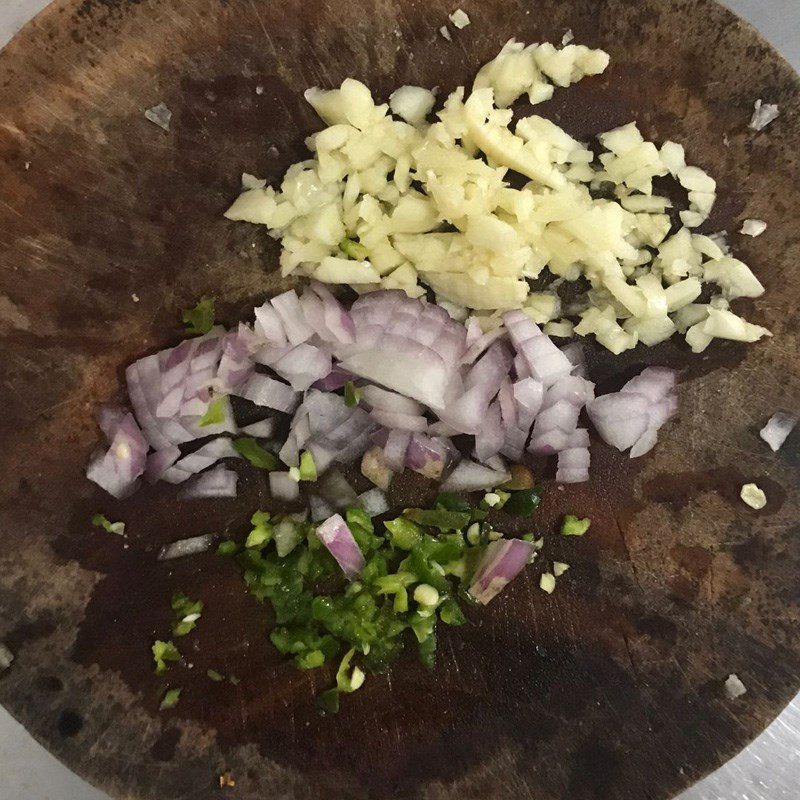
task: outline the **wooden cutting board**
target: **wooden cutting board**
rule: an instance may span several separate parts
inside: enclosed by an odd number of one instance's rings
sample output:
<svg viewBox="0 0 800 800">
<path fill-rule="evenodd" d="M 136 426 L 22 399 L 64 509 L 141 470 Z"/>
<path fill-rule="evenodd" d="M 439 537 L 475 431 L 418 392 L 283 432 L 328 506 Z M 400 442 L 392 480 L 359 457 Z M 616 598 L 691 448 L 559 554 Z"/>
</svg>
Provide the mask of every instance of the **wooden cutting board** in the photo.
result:
<svg viewBox="0 0 800 800">
<path fill-rule="evenodd" d="M 0 701 L 46 746 L 82 775 L 119 798 L 373 798 L 593 800 L 663 800 L 720 764 L 760 732 L 800 687 L 800 501 L 800 437 L 796 432 L 776 456 L 758 437 L 758 430 L 778 407 L 797 409 L 800 393 L 798 306 L 800 298 L 800 108 L 797 77 L 754 31 L 711 0 L 563 0 L 462 2 L 473 22 L 447 42 L 436 32 L 454 8 L 440 0 L 59 0 L 38 17 L 0 55 L 0 634 L 17 659 L 0 681 Z M 429 675 L 410 656 L 351 696 L 337 717 L 318 717 L 312 698 L 332 680 L 331 672 L 300 673 L 279 658 L 266 640 L 269 614 L 246 594 L 234 564 L 210 554 L 165 564 L 155 561 L 160 544 L 200 533 L 241 534 L 253 509 L 269 500 L 263 476 L 245 472 L 237 501 L 177 503 L 172 486 L 147 489 L 127 503 L 114 503 L 83 479 L 87 457 L 100 440 L 93 418 L 99 403 L 122 398 L 122 368 L 133 359 L 179 340 L 178 310 L 205 294 L 216 296 L 228 322 L 277 289 L 277 247 L 263 230 L 221 219 L 245 169 L 274 181 L 304 153 L 303 140 L 319 124 L 302 99 L 303 89 L 359 76 L 382 98 L 404 82 L 450 89 L 466 81 L 510 38 L 559 41 L 568 27 L 579 41 L 611 52 L 611 70 L 563 91 L 539 110 L 582 138 L 636 118 L 647 138 L 685 141 L 690 159 L 720 179 L 720 203 L 706 229 L 736 231 L 745 217 L 764 218 L 770 227 L 757 241 L 732 234 L 731 240 L 768 288 L 764 298 L 740 306 L 776 337 L 752 347 L 716 342 L 700 357 L 676 343 L 615 358 L 598 352 L 590 371 L 602 390 L 614 389 L 645 363 L 682 367 L 680 413 L 651 455 L 633 462 L 595 443 L 592 484 L 557 488 L 549 480 L 540 514 L 520 524 L 548 535 L 545 557 L 573 565 L 551 597 L 537 589 L 538 571 L 532 568 L 465 628 L 442 632 L 439 668 Z M 149 645 L 169 630 L 169 598 L 176 589 L 204 598 L 207 611 L 186 644 L 191 664 L 169 674 L 184 690 L 175 712 L 156 711 L 165 682 L 153 674 Z M 555 535 L 557 518 L 566 510 L 593 517 L 592 530 L 581 541 Z M 746 129 L 756 98 L 780 104 L 781 118 L 761 134 Z M 765 489 L 770 503 L 757 513 L 738 501 L 739 486 L 752 479 Z M 125 540 L 90 527 L 88 518 L 98 510 L 129 524 Z M 169 134 L 144 119 L 143 110 L 162 101 L 174 112 Z M 414 482 L 395 489 L 395 502 L 431 497 L 433 487 Z M 733 702 L 722 685 L 731 672 L 743 679 L 748 694 Z M 238 685 L 208 681 L 209 667 L 241 679 Z M 217 775 L 229 769 L 237 786 L 220 790 Z"/>
</svg>

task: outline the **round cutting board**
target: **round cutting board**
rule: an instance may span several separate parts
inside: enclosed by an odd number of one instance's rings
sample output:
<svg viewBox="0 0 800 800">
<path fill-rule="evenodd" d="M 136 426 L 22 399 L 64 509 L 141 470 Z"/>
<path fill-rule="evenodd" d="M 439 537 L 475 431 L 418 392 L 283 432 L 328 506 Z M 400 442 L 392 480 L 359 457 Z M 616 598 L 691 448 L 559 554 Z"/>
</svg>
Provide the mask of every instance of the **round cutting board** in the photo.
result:
<svg viewBox="0 0 800 800">
<path fill-rule="evenodd" d="M 464 1 L 473 25 L 441 38 L 451 5 L 411 0 L 60 0 L 35 19 L 0 55 L 0 616 L 0 637 L 17 658 L 0 680 L 0 701 L 44 744 L 80 774 L 118 798 L 377 798 L 588 800 L 663 800 L 723 762 L 766 726 L 800 686 L 800 647 L 796 634 L 800 601 L 800 436 L 796 432 L 776 455 L 757 436 L 775 409 L 795 407 L 799 399 L 800 107 L 797 76 L 751 29 L 711 0 Z M 308 85 L 333 86 L 349 75 L 364 80 L 381 99 L 405 82 L 449 90 L 465 82 L 510 39 L 558 42 L 569 27 L 579 42 L 602 47 L 613 55 L 609 72 L 562 91 L 538 110 L 581 139 L 635 119 L 648 139 L 684 141 L 689 159 L 719 178 L 720 200 L 706 230 L 728 229 L 736 249 L 768 288 L 765 297 L 741 305 L 750 320 L 770 327 L 775 338 L 752 346 L 716 342 L 698 357 L 677 342 L 616 357 L 597 351 L 590 366 L 601 391 L 613 390 L 647 363 L 681 368 L 680 412 L 653 453 L 635 462 L 594 443 L 592 484 L 558 489 L 548 480 L 538 516 L 506 529 L 544 532 L 547 557 L 572 565 L 551 597 L 538 590 L 538 574 L 531 569 L 463 629 L 442 632 L 437 671 L 428 674 L 411 656 L 365 684 L 333 718 L 317 715 L 313 696 L 331 683 L 331 672 L 300 673 L 277 656 L 265 636 L 270 615 L 246 593 L 235 565 L 212 554 L 166 563 L 155 559 L 161 544 L 200 533 L 238 534 L 268 495 L 263 476 L 244 471 L 237 501 L 177 503 L 171 486 L 145 490 L 126 503 L 112 502 L 84 479 L 85 463 L 99 439 L 93 416 L 100 402 L 122 399 L 121 369 L 134 358 L 178 341 L 177 310 L 213 294 L 227 322 L 246 315 L 253 303 L 278 290 L 276 245 L 262 230 L 221 218 L 245 170 L 274 181 L 304 153 L 303 139 L 320 125 L 301 96 Z M 153 674 L 149 646 L 170 628 L 169 598 L 178 589 L 203 598 L 207 607 L 196 631 L 185 639 L 188 663 L 163 680 Z M 756 98 L 780 104 L 781 117 L 761 134 L 746 128 Z M 576 540 L 556 536 L 558 518 L 567 511 L 592 518 L 591 534 Z M 407 480 L 392 491 L 396 504 L 431 499 L 433 486 Z M 739 486 L 751 480 L 765 489 L 770 503 L 757 513 L 738 500 Z M 125 539 L 91 528 L 89 518 L 98 510 L 128 523 Z M 173 113 L 169 133 L 145 120 L 143 111 L 163 101 Z M 768 232 L 754 241 L 734 234 L 745 217 L 768 219 Z M 166 684 L 184 688 L 175 711 L 157 711 Z M 749 691 L 734 701 L 726 696 L 723 681 L 735 672 Z M 236 676 L 238 683 L 208 681 L 207 669 Z M 237 785 L 220 789 L 219 775 L 227 771 Z"/>
</svg>

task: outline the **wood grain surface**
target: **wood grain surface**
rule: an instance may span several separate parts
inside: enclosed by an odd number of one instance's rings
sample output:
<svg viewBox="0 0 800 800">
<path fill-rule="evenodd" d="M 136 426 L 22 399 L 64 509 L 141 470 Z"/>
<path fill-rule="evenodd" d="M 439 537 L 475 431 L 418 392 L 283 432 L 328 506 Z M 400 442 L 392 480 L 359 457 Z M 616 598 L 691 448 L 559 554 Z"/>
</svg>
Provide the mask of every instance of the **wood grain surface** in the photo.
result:
<svg viewBox="0 0 800 800">
<path fill-rule="evenodd" d="M 800 499 L 800 437 L 796 432 L 777 455 L 756 434 L 776 408 L 796 408 L 800 397 L 800 236 L 800 107 L 797 76 L 751 29 L 710 0 L 562 0 L 463 2 L 473 21 L 447 44 L 436 32 L 453 8 L 439 0 L 59 0 L 0 52 L 0 634 L 17 659 L 0 680 L 0 700 L 38 739 L 79 773 L 117 797 L 144 800 L 235 798 L 424 798 L 428 800 L 663 800 L 723 762 L 759 732 L 800 687 Z M 677 342 L 615 358 L 596 352 L 590 371 L 602 391 L 616 388 L 646 362 L 681 367 L 680 413 L 652 455 L 633 462 L 595 442 L 592 484 L 558 488 L 549 480 L 540 514 L 518 524 L 547 534 L 546 557 L 573 565 L 551 597 L 541 592 L 533 569 L 464 628 L 442 633 L 439 668 L 430 676 L 410 656 L 351 696 L 337 717 L 318 717 L 312 698 L 332 680 L 330 671 L 298 672 L 275 653 L 266 637 L 269 613 L 246 594 L 235 565 L 211 554 L 167 564 L 155 561 L 161 544 L 199 533 L 239 534 L 256 506 L 271 503 L 263 476 L 244 469 L 238 500 L 176 503 L 173 486 L 148 488 L 126 503 L 112 502 L 83 478 L 87 458 L 100 439 L 93 417 L 99 403 L 123 398 L 121 372 L 131 360 L 178 341 L 177 311 L 204 294 L 217 296 L 226 322 L 236 320 L 276 289 L 277 246 L 262 230 L 221 219 L 245 169 L 275 181 L 304 151 L 302 139 L 319 125 L 301 95 L 309 85 L 333 86 L 349 75 L 364 79 L 381 99 L 404 82 L 450 89 L 465 82 L 510 38 L 559 41 L 568 26 L 581 41 L 612 53 L 611 70 L 558 93 L 539 110 L 581 138 L 636 118 L 646 137 L 685 141 L 690 162 L 706 167 L 720 181 L 720 203 L 706 229 L 736 231 L 745 216 L 769 220 L 769 230 L 756 241 L 732 234 L 732 242 L 768 288 L 765 297 L 739 306 L 776 336 L 752 347 L 718 342 L 698 357 Z M 156 710 L 165 682 L 154 675 L 148 646 L 169 628 L 169 597 L 177 589 L 203 598 L 207 612 L 186 641 L 192 663 L 169 674 L 184 692 L 175 712 Z M 593 517 L 591 534 L 579 541 L 553 535 L 565 510 Z M 762 134 L 746 129 L 758 97 L 779 103 L 782 117 Z M 397 504 L 432 497 L 433 485 L 407 478 L 391 495 Z M 96 510 L 128 523 L 126 540 L 89 527 Z M 756 513 L 737 499 L 746 480 L 764 487 L 769 505 Z M 143 110 L 163 100 L 174 114 L 169 134 L 144 120 Z M 735 671 L 749 691 L 735 702 L 725 696 L 722 682 Z M 208 668 L 240 677 L 239 685 L 209 683 Z M 228 769 L 237 786 L 220 790 L 218 775 Z"/>
</svg>

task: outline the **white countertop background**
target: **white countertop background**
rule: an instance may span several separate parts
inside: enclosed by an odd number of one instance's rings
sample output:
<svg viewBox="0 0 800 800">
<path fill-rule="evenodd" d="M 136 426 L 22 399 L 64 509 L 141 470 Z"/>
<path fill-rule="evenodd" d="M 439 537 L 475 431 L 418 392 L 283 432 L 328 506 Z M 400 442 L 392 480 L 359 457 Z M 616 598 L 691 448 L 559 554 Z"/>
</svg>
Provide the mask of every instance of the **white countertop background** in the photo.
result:
<svg viewBox="0 0 800 800">
<path fill-rule="evenodd" d="M 773 724 L 747 748 L 730 762 L 680 796 L 677 800 L 798 800 L 800 796 L 800 695 Z M 30 737 L 25 730 L 0 706 L 0 800 L 109 800 L 107 796 L 80 779 L 52 756 Z M 800 71 L 800 0 L 726 0 L 727 5 L 758 28 L 765 37 Z M 49 0 L 0 0 L 0 46 L 4 45 L 22 25 L 48 4 Z"/>
</svg>

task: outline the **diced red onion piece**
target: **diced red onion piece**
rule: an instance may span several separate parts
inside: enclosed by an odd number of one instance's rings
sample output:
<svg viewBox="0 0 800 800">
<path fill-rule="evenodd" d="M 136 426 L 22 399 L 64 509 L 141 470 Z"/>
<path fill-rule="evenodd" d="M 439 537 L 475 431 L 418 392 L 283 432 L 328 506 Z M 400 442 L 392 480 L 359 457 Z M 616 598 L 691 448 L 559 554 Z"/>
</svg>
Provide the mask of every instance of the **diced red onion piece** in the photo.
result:
<svg viewBox="0 0 800 800">
<path fill-rule="evenodd" d="M 367 309 L 377 305 L 383 308 L 390 302 L 399 302 L 408 300 L 408 295 L 402 290 L 396 289 L 378 291 L 376 292 L 370 292 L 359 296 L 354 302 L 351 309 L 351 313 L 362 312 Z"/>
<path fill-rule="evenodd" d="M 183 404 L 185 389 L 184 385 L 179 385 L 170 390 L 160 401 L 156 408 L 156 418 L 171 418 L 177 415 L 181 410 Z"/>
<path fill-rule="evenodd" d="M 250 437 L 268 439 L 274 435 L 277 421 L 273 418 L 268 418 L 245 426 L 240 429 L 240 432 Z"/>
<path fill-rule="evenodd" d="M 385 493 L 380 488 L 373 488 L 359 495 L 359 501 L 364 511 L 371 517 L 379 516 L 387 512 L 390 507 Z"/>
<path fill-rule="evenodd" d="M 533 544 L 519 539 L 502 539 L 489 544 L 475 572 L 469 592 L 475 601 L 483 605 L 487 604 L 524 569 L 535 550 Z"/>
<path fill-rule="evenodd" d="M 252 353 L 256 350 L 255 335 L 245 326 L 240 326 L 239 330 L 228 334 L 223 342 L 222 354 L 213 385 L 217 392 L 230 393 L 237 389 L 244 384 L 253 372 Z"/>
<path fill-rule="evenodd" d="M 677 382 L 677 372 L 673 369 L 662 367 L 647 367 L 637 376 L 628 381 L 622 388 L 620 392 L 631 393 L 637 393 L 643 395 L 653 403 L 657 403 L 674 390 Z"/>
<path fill-rule="evenodd" d="M 432 436 L 450 438 L 459 435 L 460 432 L 443 421 L 439 420 L 429 425 L 428 434 Z"/>
<path fill-rule="evenodd" d="M 506 312 L 503 316 L 504 322 L 517 352 L 523 356 L 530 374 L 544 383 L 547 388 L 561 377 L 570 374 L 573 366 L 568 359 L 549 338 L 543 334 L 524 312 L 517 310 Z"/>
<path fill-rule="evenodd" d="M 103 427 L 114 434 L 107 452 L 93 458 L 86 470 L 87 477 L 114 497 L 121 498 L 128 496 L 137 487 L 137 480 L 145 470 L 147 453 L 149 446 L 144 437 L 132 414 L 128 413 L 120 415 L 107 412 L 103 419 Z"/>
<path fill-rule="evenodd" d="M 526 360 L 522 354 L 517 353 L 514 358 L 513 362 L 515 375 L 516 375 L 517 379 L 522 379 L 532 377 Z"/>
<path fill-rule="evenodd" d="M 601 396 L 587 404 L 585 409 L 602 439 L 622 452 L 633 446 L 649 427 L 649 410 L 652 403 L 643 395 L 631 392 L 619 392 Z"/>
<path fill-rule="evenodd" d="M 177 387 L 182 385 L 191 368 L 192 357 L 196 346 L 196 340 L 186 339 L 174 348 L 166 351 L 166 357 L 161 370 L 161 394 L 165 395 Z"/>
<path fill-rule="evenodd" d="M 567 358 L 573 366 L 573 374 L 578 374 L 576 370 L 581 369 L 585 369 L 585 361 L 586 361 L 584 348 L 581 342 L 573 342 L 563 346 L 559 349 Z M 582 375 L 581 377 L 586 377 Z"/>
<path fill-rule="evenodd" d="M 649 427 L 658 430 L 678 411 L 678 397 L 674 394 L 670 394 L 650 406 L 649 415 Z"/>
<path fill-rule="evenodd" d="M 334 336 L 325 323 L 325 318 L 323 305 L 320 297 L 309 289 L 306 289 L 301 295 L 299 300 L 305 320 L 312 329 L 320 342 L 331 342 L 336 341 Z"/>
<path fill-rule="evenodd" d="M 463 459 L 456 467 L 441 487 L 443 491 L 472 491 L 492 489 L 510 480 L 510 472 L 499 472 L 477 463 Z"/>
<path fill-rule="evenodd" d="M 439 355 L 430 350 L 405 352 L 401 352 L 394 347 L 380 345 L 349 357 L 342 362 L 342 367 L 351 372 L 421 402 L 434 410 L 440 410 L 444 407 L 452 371 L 442 360 Z"/>
<path fill-rule="evenodd" d="M 215 368 L 208 367 L 191 373 L 184 382 L 183 387 L 183 397 L 187 399 L 199 396 L 204 396 L 205 392 L 211 388 L 215 377 Z M 157 415 L 162 416 L 158 410 Z"/>
<path fill-rule="evenodd" d="M 152 355 L 138 360 L 127 368 L 126 375 L 129 396 L 137 418 L 143 426 L 148 439 L 154 448 L 161 449 L 170 445 L 191 441 L 194 437 L 177 422 L 171 420 L 165 421 L 156 419 L 155 410 L 160 400 L 161 375 L 158 355 Z"/>
<path fill-rule="evenodd" d="M 557 402 L 564 400 L 579 408 L 583 407 L 586 403 L 594 399 L 594 384 L 579 376 L 569 375 L 561 378 L 548 388 L 544 398 L 542 408 L 548 408 Z"/>
<path fill-rule="evenodd" d="M 222 353 L 223 338 L 226 334 L 225 329 L 221 326 L 215 326 L 210 332 L 198 338 L 192 340 L 195 345 L 194 351 L 192 357 L 190 371 L 193 373 L 209 369 L 215 371 Z"/>
<path fill-rule="evenodd" d="M 271 304 L 277 313 L 279 317 L 289 343 L 295 346 L 306 341 L 313 335 L 313 331 L 306 321 L 297 294 L 293 289 L 271 299 Z"/>
<path fill-rule="evenodd" d="M 276 373 L 287 380 L 295 391 L 303 391 L 307 389 L 316 381 L 322 379 L 331 372 L 331 357 L 329 353 L 310 344 L 304 343 L 294 348 L 280 358 L 273 366 Z"/>
<path fill-rule="evenodd" d="M 654 447 L 657 442 L 658 434 L 658 429 L 654 427 L 649 427 L 633 446 L 630 451 L 629 458 L 636 458 L 646 454 Z"/>
<path fill-rule="evenodd" d="M 420 319 L 432 319 L 440 321 L 444 325 L 448 325 L 452 324 L 452 319 L 450 315 L 444 308 L 439 305 L 420 300 L 421 308 Z M 410 298 L 406 297 L 402 298 L 408 307 Z"/>
<path fill-rule="evenodd" d="M 534 434 L 528 447 L 528 451 L 537 455 L 551 455 L 566 449 L 569 445 L 571 434 L 556 428 L 538 436 Z"/>
<path fill-rule="evenodd" d="M 523 455 L 530 431 L 515 427 L 506 430 L 505 435 L 505 439 L 500 451 L 502 455 L 515 461 L 519 461 Z"/>
<path fill-rule="evenodd" d="M 505 461 L 499 455 L 495 455 L 486 461 L 485 465 L 491 469 L 499 472 L 503 472 L 507 471 L 507 466 Z"/>
<path fill-rule="evenodd" d="M 334 355 L 342 362 L 351 356 L 373 349 L 381 342 L 385 334 L 385 321 L 384 324 L 379 324 L 359 325 L 357 328 L 357 338 L 353 343 L 339 345 L 334 348 Z"/>
<path fill-rule="evenodd" d="M 236 497 L 238 477 L 237 473 L 222 464 L 196 477 L 177 494 L 180 499 L 231 498 Z"/>
<path fill-rule="evenodd" d="M 184 401 L 181 405 L 179 413 L 183 417 L 201 417 L 207 410 L 210 397 L 196 397 Z M 174 423 L 174 420 L 169 420 L 169 422 Z"/>
<path fill-rule="evenodd" d="M 589 480 L 589 469 L 558 469 L 556 475 L 556 481 L 563 484 L 574 483 L 581 483 Z"/>
<path fill-rule="evenodd" d="M 497 399 L 500 408 L 502 424 L 506 430 L 517 426 L 518 419 L 516 403 L 513 386 L 509 378 L 505 378 L 501 383 L 498 393 Z"/>
<path fill-rule="evenodd" d="M 165 472 L 180 458 L 180 449 L 175 446 L 170 446 L 166 448 L 152 452 L 148 457 L 144 475 L 146 480 L 152 484 L 160 480 Z"/>
<path fill-rule="evenodd" d="M 267 301 L 263 306 L 255 308 L 254 312 L 256 320 L 254 325 L 255 333 L 275 346 L 282 346 L 287 344 L 288 340 L 280 317 L 273 306 Z"/>
<path fill-rule="evenodd" d="M 398 313 L 394 314 L 387 324 L 386 328 L 391 331 L 392 335 L 410 339 L 421 344 L 422 344 L 417 337 L 417 331 L 420 313 L 408 313 L 401 309 Z M 441 342 L 446 337 L 444 332 L 427 346 L 439 353 L 437 343 Z M 448 357 L 444 360 L 450 360 Z"/>
<path fill-rule="evenodd" d="M 199 554 L 208 551 L 214 543 L 215 538 L 214 534 L 206 534 L 181 540 L 168 544 L 162 547 L 158 555 L 158 561 L 171 560 L 177 558 Z"/>
<path fill-rule="evenodd" d="M 414 432 L 425 432 L 428 427 L 428 423 L 425 417 L 421 416 L 413 416 L 402 413 L 395 413 L 379 409 L 373 409 L 370 413 L 371 418 L 376 422 L 388 428 Z"/>
<path fill-rule="evenodd" d="M 306 393 L 304 401 L 301 407 L 308 418 L 312 435 L 325 434 L 334 429 L 350 417 L 353 410 L 347 407 L 343 397 L 315 390 L 311 390 Z"/>
<path fill-rule="evenodd" d="M 374 409 L 413 416 L 417 416 L 423 413 L 422 406 L 417 402 L 402 395 L 372 385 L 363 386 L 363 401 Z"/>
<path fill-rule="evenodd" d="M 760 436 L 770 447 L 775 453 L 779 450 L 798 422 L 799 417 L 783 412 L 776 412 L 769 420 L 765 426 L 760 432 Z"/>
<path fill-rule="evenodd" d="M 273 345 L 269 344 L 261 347 L 253 354 L 253 359 L 256 363 L 271 367 L 287 354 L 293 350 L 293 346 L 289 344 L 279 345 Z"/>
<path fill-rule="evenodd" d="M 126 417 L 130 412 L 118 406 L 105 405 L 101 407 L 98 416 L 98 424 L 101 430 L 109 442 L 113 440 Z"/>
<path fill-rule="evenodd" d="M 402 472 L 405 465 L 406 454 L 411 438 L 411 434 L 407 431 L 401 431 L 393 430 L 388 432 L 387 440 L 384 445 L 384 457 L 387 465 L 393 472 Z"/>
<path fill-rule="evenodd" d="M 349 528 L 342 517 L 338 514 L 334 514 L 321 524 L 316 531 L 316 535 L 338 563 L 346 577 L 350 580 L 356 579 L 364 568 L 366 563 L 364 558 Z"/>
<path fill-rule="evenodd" d="M 449 403 L 445 411 L 440 413 L 441 420 L 459 432 L 475 435 L 481 428 L 486 416 L 489 403 L 497 393 L 501 384 L 506 378 L 511 365 L 511 355 L 504 343 L 496 343 L 486 353 L 470 370 L 465 379 L 465 392 L 459 397 Z"/>
<path fill-rule="evenodd" d="M 276 472 L 274 471 L 269 473 L 269 480 L 270 492 L 274 498 L 290 502 L 298 499 L 300 495 L 299 483 L 292 478 L 288 472 Z"/>
<path fill-rule="evenodd" d="M 241 396 L 260 406 L 270 408 L 287 413 L 293 412 L 299 401 L 298 394 L 285 384 L 260 373 L 255 373 L 250 378 L 240 392 Z"/>
<path fill-rule="evenodd" d="M 299 466 L 300 460 L 300 450 L 295 433 L 290 431 L 284 443 L 278 453 L 279 459 L 285 464 L 290 467 L 295 467 Z"/>
<path fill-rule="evenodd" d="M 231 440 L 225 437 L 220 437 L 205 444 L 194 452 L 182 458 L 175 463 L 173 468 L 162 473 L 162 479 L 174 483 L 179 483 L 211 466 L 222 458 L 239 458 L 240 455 L 233 446 Z M 179 480 L 170 479 L 173 474 L 178 471 L 186 473 L 185 477 Z"/>
<path fill-rule="evenodd" d="M 347 371 L 342 369 L 338 364 L 333 364 L 330 374 L 312 384 L 312 388 L 326 392 L 332 392 L 343 387 L 349 382 L 354 380 L 355 376 Z"/>
<path fill-rule="evenodd" d="M 448 388 L 458 371 L 458 362 L 449 358 L 451 353 L 462 353 L 466 336 L 464 327 L 447 316 L 446 312 L 400 293 L 379 291 L 360 298 L 355 302 L 351 314 L 357 330 L 354 345 L 338 348 L 336 352 L 342 367 L 360 376 L 419 401 L 435 410 L 442 410 L 446 404 Z M 441 320 L 442 327 L 433 341 L 420 335 L 428 319 Z M 446 354 L 447 358 L 442 358 L 435 348 Z"/>
<path fill-rule="evenodd" d="M 554 431 L 558 431 L 568 436 L 576 429 L 580 412 L 580 408 L 565 400 L 560 400 L 548 408 L 541 410 L 535 421 L 533 428 L 533 439 L 540 443 L 549 434 Z M 555 442 L 557 440 L 553 439 L 549 441 Z"/>
<path fill-rule="evenodd" d="M 317 282 L 312 282 L 311 288 L 322 301 L 324 313 L 325 325 L 331 332 L 335 340 L 344 344 L 352 343 L 355 339 L 355 325 L 351 316 L 325 285 Z"/>
<path fill-rule="evenodd" d="M 291 427 L 291 431 L 297 442 L 298 447 L 303 448 L 312 436 L 310 417 L 307 412 L 301 415 L 299 410 L 303 408 L 302 405 L 293 419 Z"/>
<path fill-rule="evenodd" d="M 518 380 L 513 386 L 513 393 L 517 407 L 518 423 L 521 428 L 529 430 L 542 406 L 544 397 L 544 385 L 539 381 L 531 377 Z"/>
<path fill-rule="evenodd" d="M 349 463 L 362 456 L 370 446 L 370 438 L 375 429 L 370 420 L 370 427 L 364 429 L 346 446 L 334 452 L 334 457 L 337 462 L 342 463 Z"/>
<path fill-rule="evenodd" d="M 348 414 L 342 421 L 329 430 L 314 436 L 314 440 L 324 447 L 340 451 L 351 448 L 365 433 L 369 435 L 377 426 L 366 411 L 357 407 L 348 410 Z"/>
<path fill-rule="evenodd" d="M 558 456 L 558 469 L 588 469 L 590 465 L 590 451 L 586 448 L 568 448 L 561 451 Z"/>
<path fill-rule="evenodd" d="M 590 438 L 588 430 L 584 428 L 579 428 L 572 432 L 566 439 L 566 444 L 565 449 L 574 448 L 588 448 L 590 444 Z"/>
<path fill-rule="evenodd" d="M 480 429 L 486 416 L 489 400 L 487 395 L 491 390 L 488 384 L 475 386 L 457 399 L 449 404 L 445 411 L 441 412 L 442 421 L 452 429 L 460 433 L 475 435 Z"/>
<path fill-rule="evenodd" d="M 464 323 L 466 331 L 466 343 L 469 348 L 479 340 L 480 340 L 483 335 L 483 331 L 479 321 L 475 316 L 470 316 Z"/>
<path fill-rule="evenodd" d="M 486 350 L 495 342 L 506 335 L 506 329 L 502 326 L 500 326 L 482 335 L 478 340 L 471 343 L 464 355 L 462 360 L 464 364 L 471 364 Z"/>
<path fill-rule="evenodd" d="M 134 492 L 138 487 L 138 481 L 124 476 L 118 468 L 118 461 L 109 450 L 92 458 L 86 470 L 86 477 L 117 499 L 125 498 Z"/>
<path fill-rule="evenodd" d="M 446 326 L 441 334 L 430 346 L 435 352 L 437 352 L 446 363 L 457 363 L 462 361 L 465 355 L 466 348 L 465 343 L 465 331 L 462 325 L 456 326 Z M 408 334 L 416 339 L 416 323 Z"/>
<path fill-rule="evenodd" d="M 497 392 L 501 383 L 507 376 L 513 361 L 512 355 L 506 344 L 502 342 L 496 342 L 488 350 L 468 372 L 464 383 L 465 389 L 469 390 L 477 386 L 486 386 L 486 392 L 489 397 L 493 397 Z"/>
<path fill-rule="evenodd" d="M 430 317 L 423 314 L 417 323 L 417 326 L 414 332 L 414 337 L 419 343 L 429 347 L 439 338 L 443 329 L 445 324 L 442 319 Z"/>
<path fill-rule="evenodd" d="M 172 442 L 162 433 L 155 417 L 150 409 L 142 387 L 136 363 L 126 368 L 126 381 L 129 398 L 137 420 L 140 425 L 147 440 L 156 449 L 161 449 L 171 446 Z"/>
<path fill-rule="evenodd" d="M 409 443 L 406 453 L 405 460 L 406 466 L 425 477 L 440 481 L 458 455 L 457 451 L 449 441 L 440 437 L 435 438 L 420 434 L 414 434 Z"/>
<path fill-rule="evenodd" d="M 499 402 L 495 401 L 487 409 L 484 420 L 475 437 L 475 451 L 478 461 L 484 463 L 493 456 L 498 454 L 505 441 L 505 432 L 503 428 Z"/>
</svg>

